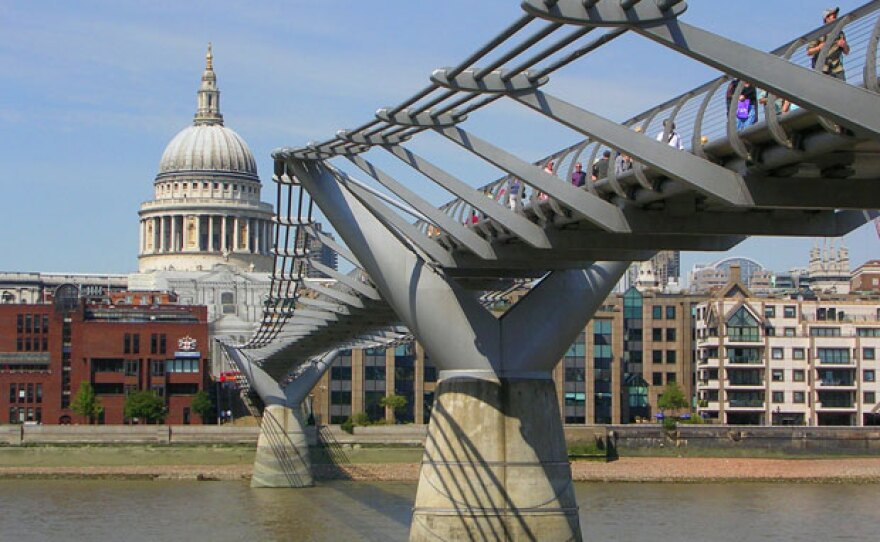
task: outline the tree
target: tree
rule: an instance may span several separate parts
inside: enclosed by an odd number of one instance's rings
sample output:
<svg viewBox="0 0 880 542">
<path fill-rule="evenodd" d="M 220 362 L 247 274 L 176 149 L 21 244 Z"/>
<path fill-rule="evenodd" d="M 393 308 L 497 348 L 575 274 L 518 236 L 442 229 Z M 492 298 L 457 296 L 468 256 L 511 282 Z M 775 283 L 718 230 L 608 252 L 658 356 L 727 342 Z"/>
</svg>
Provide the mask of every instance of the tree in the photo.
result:
<svg viewBox="0 0 880 542">
<path fill-rule="evenodd" d="M 131 393 L 126 397 L 124 407 L 124 416 L 129 419 L 138 418 L 146 420 L 148 422 L 158 422 L 164 420 L 167 411 L 163 399 L 159 397 L 152 391 L 143 390 Z"/>
<path fill-rule="evenodd" d="M 406 397 L 399 395 L 392 395 L 383 396 L 379 401 L 380 406 L 391 409 L 394 415 L 395 420 L 396 422 L 396 414 L 401 410 L 406 407 L 407 403 Z"/>
<path fill-rule="evenodd" d="M 192 400 L 191 407 L 193 411 L 199 415 L 203 423 L 209 418 L 211 417 L 214 412 L 214 406 L 208 394 L 203 390 L 196 393 Z"/>
<path fill-rule="evenodd" d="M 676 383 L 668 383 L 658 401 L 658 406 L 661 410 L 670 409 L 677 409 L 689 406 L 688 400 L 686 399 L 682 390 Z"/>
<path fill-rule="evenodd" d="M 86 418 L 89 424 L 93 423 L 95 419 L 103 413 L 104 409 L 100 399 L 96 396 L 90 382 L 82 382 L 79 387 L 71 403 L 71 409 L 77 414 Z"/>
</svg>

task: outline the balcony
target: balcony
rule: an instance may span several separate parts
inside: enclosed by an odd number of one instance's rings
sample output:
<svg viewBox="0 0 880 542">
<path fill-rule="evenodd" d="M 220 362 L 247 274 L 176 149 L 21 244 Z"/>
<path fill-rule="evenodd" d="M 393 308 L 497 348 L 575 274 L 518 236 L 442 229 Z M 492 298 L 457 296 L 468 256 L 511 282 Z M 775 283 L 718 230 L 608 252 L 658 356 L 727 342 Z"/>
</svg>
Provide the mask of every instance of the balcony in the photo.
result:
<svg viewBox="0 0 880 542">
<path fill-rule="evenodd" d="M 764 410 L 765 401 L 758 399 L 732 399 L 727 402 L 728 404 L 728 408 L 753 409 L 757 409 Z"/>
</svg>

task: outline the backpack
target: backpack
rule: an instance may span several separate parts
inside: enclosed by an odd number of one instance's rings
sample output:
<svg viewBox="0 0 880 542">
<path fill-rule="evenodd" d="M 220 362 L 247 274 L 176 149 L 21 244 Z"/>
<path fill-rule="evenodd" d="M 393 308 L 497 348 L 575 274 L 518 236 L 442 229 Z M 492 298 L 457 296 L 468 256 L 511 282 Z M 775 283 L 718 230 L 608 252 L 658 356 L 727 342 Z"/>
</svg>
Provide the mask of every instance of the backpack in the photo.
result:
<svg viewBox="0 0 880 542">
<path fill-rule="evenodd" d="M 744 99 L 738 101 L 736 112 L 736 118 L 742 120 L 746 120 L 749 118 L 750 110 L 750 99 Z"/>
</svg>

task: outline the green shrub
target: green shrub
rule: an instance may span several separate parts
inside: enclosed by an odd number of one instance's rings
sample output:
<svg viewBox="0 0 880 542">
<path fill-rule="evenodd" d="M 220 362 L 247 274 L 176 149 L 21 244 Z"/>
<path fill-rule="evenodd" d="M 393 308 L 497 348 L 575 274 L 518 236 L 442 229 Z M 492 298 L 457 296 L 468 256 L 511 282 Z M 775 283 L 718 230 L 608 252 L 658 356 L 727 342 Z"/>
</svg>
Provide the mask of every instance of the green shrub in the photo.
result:
<svg viewBox="0 0 880 542">
<path fill-rule="evenodd" d="M 664 430 L 668 432 L 675 431 L 677 422 L 676 420 L 670 417 L 667 417 L 663 419 L 662 425 Z"/>
<path fill-rule="evenodd" d="M 351 417 L 352 422 L 354 426 L 368 426 L 373 423 L 366 412 L 358 412 Z"/>
<path fill-rule="evenodd" d="M 353 432 L 354 424 L 352 417 L 348 417 L 340 426 L 342 430 L 350 434 L 354 433 Z"/>
</svg>

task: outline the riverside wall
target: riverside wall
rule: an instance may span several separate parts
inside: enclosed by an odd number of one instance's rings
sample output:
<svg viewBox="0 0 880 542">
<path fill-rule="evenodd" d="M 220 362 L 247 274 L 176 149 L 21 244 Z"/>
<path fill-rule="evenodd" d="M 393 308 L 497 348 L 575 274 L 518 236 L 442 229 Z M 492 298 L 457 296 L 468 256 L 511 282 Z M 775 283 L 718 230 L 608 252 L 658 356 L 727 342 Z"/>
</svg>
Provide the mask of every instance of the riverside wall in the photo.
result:
<svg viewBox="0 0 880 542">
<path fill-rule="evenodd" d="M 780 427 L 700 425 L 680 425 L 673 431 L 654 424 L 627 425 L 569 426 L 564 429 L 568 446 L 594 446 L 599 449 L 624 454 L 628 451 L 649 453 L 653 450 L 675 449 L 701 451 L 719 450 L 730 451 L 772 451 L 782 453 L 828 454 L 841 453 L 868 455 L 880 455 L 880 427 Z M 61 445 L 256 445 L 260 429 L 254 426 L 216 425 L 0 425 L 0 446 Z M 423 446 L 426 435 L 426 425 L 388 425 L 354 428 L 354 434 L 345 433 L 337 426 L 322 426 L 319 440 L 329 444 L 375 446 Z M 314 445 L 319 441 L 314 427 L 305 427 L 309 443 Z"/>
</svg>

